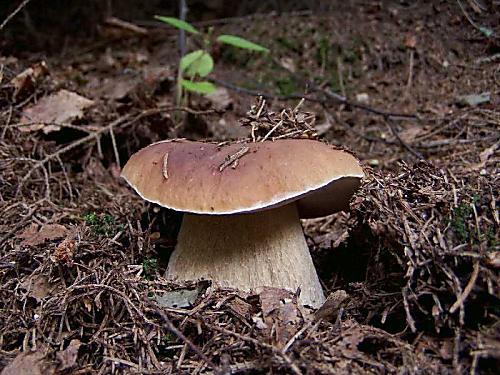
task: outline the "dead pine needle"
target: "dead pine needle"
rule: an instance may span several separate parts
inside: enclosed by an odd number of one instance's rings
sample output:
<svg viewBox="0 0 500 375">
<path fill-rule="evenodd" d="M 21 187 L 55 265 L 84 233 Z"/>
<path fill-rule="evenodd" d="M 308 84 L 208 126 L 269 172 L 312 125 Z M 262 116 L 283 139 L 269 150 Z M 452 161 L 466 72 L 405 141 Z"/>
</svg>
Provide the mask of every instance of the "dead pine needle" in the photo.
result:
<svg viewBox="0 0 500 375">
<path fill-rule="evenodd" d="M 222 373 L 218 367 L 190 340 L 178 329 L 174 325 L 168 317 L 166 313 L 156 306 L 151 304 L 150 301 L 146 301 L 151 305 L 152 305 L 157 314 L 161 317 L 164 323 L 165 328 L 179 338 L 186 345 L 201 359 L 209 366 L 213 369 L 216 374 L 222 375 Z"/>
<path fill-rule="evenodd" d="M 225 161 L 221 164 L 219 168 L 219 172 L 221 172 L 228 167 L 232 165 L 235 163 L 249 151 L 249 146 L 244 146 L 246 147 L 243 147 L 235 153 L 226 157 Z"/>
<path fill-rule="evenodd" d="M 463 306 L 464 302 L 471 292 L 477 280 L 479 273 L 480 268 L 479 263 L 480 262 L 476 262 L 473 267 L 473 271 L 469 280 L 461 295 L 459 296 L 457 300 L 450 308 L 449 312 L 452 314 L 461 306 Z"/>
<path fill-rule="evenodd" d="M 167 180 L 169 178 L 168 171 L 168 160 L 169 154 L 167 151 L 163 157 L 162 170 L 163 177 Z"/>
</svg>

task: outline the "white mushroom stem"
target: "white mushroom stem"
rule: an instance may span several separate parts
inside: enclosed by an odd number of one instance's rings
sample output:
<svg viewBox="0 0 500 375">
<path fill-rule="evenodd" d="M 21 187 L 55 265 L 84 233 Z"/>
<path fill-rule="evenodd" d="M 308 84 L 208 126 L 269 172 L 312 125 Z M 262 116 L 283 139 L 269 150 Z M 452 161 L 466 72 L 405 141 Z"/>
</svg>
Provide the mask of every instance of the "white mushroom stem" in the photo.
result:
<svg viewBox="0 0 500 375">
<path fill-rule="evenodd" d="M 281 207 L 251 214 L 230 215 L 218 216 L 185 214 L 180 231 L 176 248 L 171 257 L 166 274 L 168 278 L 182 280 L 212 279 L 219 287 L 230 287 L 248 291 L 257 291 L 266 286 L 286 289 L 294 292 L 300 287 L 300 303 L 318 308 L 324 301 L 324 295 L 306 243 L 295 203 Z"/>
</svg>

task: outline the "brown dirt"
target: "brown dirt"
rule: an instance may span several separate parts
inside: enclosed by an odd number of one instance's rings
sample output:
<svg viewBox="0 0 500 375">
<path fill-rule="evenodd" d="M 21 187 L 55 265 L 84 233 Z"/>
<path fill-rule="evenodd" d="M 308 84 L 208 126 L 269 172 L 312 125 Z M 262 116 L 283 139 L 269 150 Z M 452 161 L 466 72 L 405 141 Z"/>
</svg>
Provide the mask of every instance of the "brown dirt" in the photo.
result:
<svg viewBox="0 0 500 375">
<path fill-rule="evenodd" d="M 152 28 L 145 37 L 113 29 L 91 42 L 77 39 L 59 55 L 45 57 L 25 51 L 17 57 L 0 56 L 0 366 L 5 374 L 20 374 L 23 368 L 40 373 L 291 373 L 295 374 L 366 373 L 496 373 L 500 360 L 499 292 L 499 193 L 500 89 L 498 7 L 478 12 L 465 8 L 475 22 L 496 32 L 490 38 L 470 24 L 456 3 L 354 2 L 331 13 L 252 17 L 216 25 L 216 32 L 242 34 L 271 48 L 271 56 L 255 56 L 225 48 L 213 51 L 217 66 L 214 78 L 239 85 L 239 91 L 229 91 L 230 103 L 222 110 L 206 98 L 193 97 L 184 124 L 172 104 L 176 45 L 171 33 Z M 205 284 L 176 285 L 162 278 L 180 223 L 180 214 L 143 203 L 119 177 L 120 168 L 132 153 L 151 142 L 170 137 L 224 140 L 236 134 L 249 135 L 236 120 L 244 118 L 255 98 L 241 92 L 251 90 L 266 92 L 268 107 L 277 114 L 298 104 L 297 93 L 307 98 L 300 110 L 317 114 L 312 124 L 322 139 L 352 151 L 361 159 L 369 175 L 348 212 L 303 222 L 317 269 L 330 298 L 318 312 L 298 308 L 295 296 L 273 288 L 255 296 L 231 290 L 213 291 Z M 26 109 L 64 88 L 96 102 L 69 123 L 26 123 Z M 489 100 L 477 106 L 467 105 L 461 96 L 489 92 Z M 264 137 L 277 117 L 262 127 Z M 47 62 L 48 74 L 39 63 Z M 170 291 L 182 289 L 182 297 Z M 18 76 L 31 66 L 34 71 Z"/>
</svg>

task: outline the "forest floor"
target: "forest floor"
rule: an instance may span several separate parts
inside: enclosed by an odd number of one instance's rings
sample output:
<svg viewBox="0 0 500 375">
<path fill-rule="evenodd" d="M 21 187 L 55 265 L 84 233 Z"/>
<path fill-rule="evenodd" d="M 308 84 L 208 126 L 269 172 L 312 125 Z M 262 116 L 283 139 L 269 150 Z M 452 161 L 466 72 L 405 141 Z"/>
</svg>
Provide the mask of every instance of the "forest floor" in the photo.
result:
<svg viewBox="0 0 500 375">
<path fill-rule="evenodd" d="M 165 373 L 283 373 L 300 374 L 405 373 L 497 373 L 500 359 L 499 147 L 500 137 L 500 47 L 498 15 L 448 2 L 358 6 L 356 0 L 330 14 L 298 13 L 247 17 L 213 23 L 214 32 L 239 34 L 270 48 L 270 54 L 260 55 L 224 47 L 211 50 L 217 64 L 214 74 L 221 88 L 211 97 L 192 96 L 188 108 L 177 109 L 173 103 L 177 58 L 177 33 L 165 27 L 130 28 L 103 23 L 99 41 L 71 40 L 55 55 L 24 51 L 15 56 L 0 56 L 0 366 L 2 374 Z M 350 211 L 302 222 L 316 267 L 329 299 L 317 312 L 297 305 L 295 295 L 272 287 L 259 294 L 213 289 L 205 282 L 178 285 L 162 277 L 178 231 L 181 214 L 143 202 L 118 175 L 129 156 L 151 142 L 176 137 L 222 141 L 249 135 L 239 122 L 256 101 L 255 93 L 264 94 L 269 112 L 296 107 L 301 96 L 307 97 L 300 110 L 315 113 L 315 130 L 325 142 L 349 149 L 361 160 L 368 177 L 352 201 Z M 476 20 L 474 27 L 463 11 Z"/>
</svg>

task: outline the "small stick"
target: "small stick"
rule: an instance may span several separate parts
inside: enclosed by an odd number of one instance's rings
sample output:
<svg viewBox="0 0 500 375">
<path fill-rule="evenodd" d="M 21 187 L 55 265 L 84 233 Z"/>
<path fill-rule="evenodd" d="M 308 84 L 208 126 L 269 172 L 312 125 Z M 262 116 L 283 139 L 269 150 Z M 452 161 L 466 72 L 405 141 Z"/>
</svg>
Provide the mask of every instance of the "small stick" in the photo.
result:
<svg viewBox="0 0 500 375">
<path fill-rule="evenodd" d="M 304 102 L 305 100 L 305 98 L 301 98 L 301 99 L 297 105 L 294 109 L 293 112 L 297 112 Z"/>
<path fill-rule="evenodd" d="M 259 118 L 261 114 L 266 102 L 265 99 L 262 98 L 262 96 L 259 98 L 262 100 L 260 108 L 259 108 L 257 113 L 256 116 L 257 120 Z"/>
<path fill-rule="evenodd" d="M 59 155 L 55 158 L 58 162 L 64 175 L 68 190 L 70 201 L 72 204 L 73 200 L 72 186 L 70 181 L 65 167 L 63 162 Z"/>
<path fill-rule="evenodd" d="M 214 110 L 200 111 L 196 111 L 186 107 L 171 107 L 167 106 L 165 107 L 161 107 L 144 110 L 131 119 L 132 115 L 130 114 L 125 115 L 115 120 L 109 124 L 84 137 L 77 140 L 61 148 L 55 152 L 36 162 L 34 166 L 25 174 L 17 188 L 17 194 L 19 193 L 23 185 L 37 168 L 41 168 L 44 164 L 69 151 L 81 145 L 93 140 L 98 140 L 100 135 L 112 129 L 116 126 L 118 126 L 123 129 L 133 124 L 142 118 L 161 113 L 162 111 L 173 110 L 183 111 L 194 114 L 205 114 L 214 113 Z"/>
<path fill-rule="evenodd" d="M 260 142 L 262 142 L 266 141 L 271 134 L 280 126 L 283 124 L 283 120 L 280 120 L 264 137 Z"/>
<path fill-rule="evenodd" d="M 303 375 L 299 368 L 286 353 L 279 349 L 274 346 L 253 338 L 245 336 L 236 332 L 214 325 L 209 325 L 203 321 L 206 326 L 214 330 L 224 334 L 230 335 L 243 341 L 246 341 L 252 343 L 257 346 L 260 346 L 266 348 L 279 355 L 290 368 L 295 375 Z"/>
<path fill-rule="evenodd" d="M 221 372 L 215 364 L 195 345 L 179 330 L 176 328 L 166 314 L 155 305 L 154 308 L 158 315 L 163 319 L 165 328 L 169 331 L 175 335 L 182 341 L 197 355 L 209 366 L 213 369 L 216 374 L 220 374 Z M 148 300 L 148 304 L 152 305 L 151 304 Z"/>
<path fill-rule="evenodd" d="M 410 58 L 409 64 L 409 68 L 408 79 L 406 89 L 406 94 L 408 97 L 412 84 L 413 78 L 414 58 L 414 52 L 415 51 L 411 50 L 410 51 L 409 60 Z"/>
<path fill-rule="evenodd" d="M 342 63 L 340 57 L 337 57 L 337 69 L 339 84 L 342 96 L 345 98 L 346 97 L 346 93 L 345 88 L 343 77 L 343 68 Z"/>
<path fill-rule="evenodd" d="M 402 293 L 403 297 L 403 304 L 406 314 L 406 319 L 409 326 L 412 332 L 415 333 L 416 331 L 415 321 L 411 315 L 409 306 L 407 292 L 408 294 L 408 286 L 404 286 Z"/>
<path fill-rule="evenodd" d="M 405 142 L 400 136 L 396 129 L 395 129 L 391 119 L 387 118 L 386 123 L 393 134 L 403 147 L 407 149 L 408 151 L 419 159 L 421 160 L 425 159 L 423 155 Z"/>
<path fill-rule="evenodd" d="M 28 4 L 30 0 L 25 0 L 8 16 L 7 16 L 0 26 L 0 31 L 4 28 L 9 21 L 18 13 Z"/>
<path fill-rule="evenodd" d="M 123 20 L 119 19 L 115 17 L 108 17 L 105 21 L 105 23 L 111 26 L 124 29 L 140 35 L 147 35 L 148 31 L 144 28 Z"/>
<path fill-rule="evenodd" d="M 286 353 L 290 347 L 291 347 L 298 337 L 300 337 L 307 329 L 311 327 L 312 323 L 312 321 L 310 321 L 301 328 L 286 344 L 282 349 L 282 353 Z"/>
<path fill-rule="evenodd" d="M 249 146 L 245 146 L 239 150 L 234 154 L 227 157 L 225 161 L 221 164 L 219 168 L 219 172 L 221 172 L 229 166 L 231 165 L 246 154 L 249 150 Z"/>
<path fill-rule="evenodd" d="M 121 166 L 119 154 L 116 142 L 115 136 L 113 131 L 113 127 L 110 127 L 109 130 L 110 137 L 112 142 L 112 145 L 116 161 L 118 168 L 121 168 Z"/>
<path fill-rule="evenodd" d="M 477 278 L 479 274 L 479 262 L 476 262 L 473 267 L 473 271 L 471 275 L 471 277 L 468 283 L 464 289 L 462 293 L 457 299 L 457 301 L 453 304 L 449 310 L 449 312 L 453 314 L 459 307 L 463 305 L 464 302 L 472 290 L 476 282 Z"/>
<path fill-rule="evenodd" d="M 169 154 L 170 153 L 166 152 L 163 158 L 163 162 L 162 169 L 163 177 L 166 179 L 168 179 L 168 159 Z"/>
</svg>

